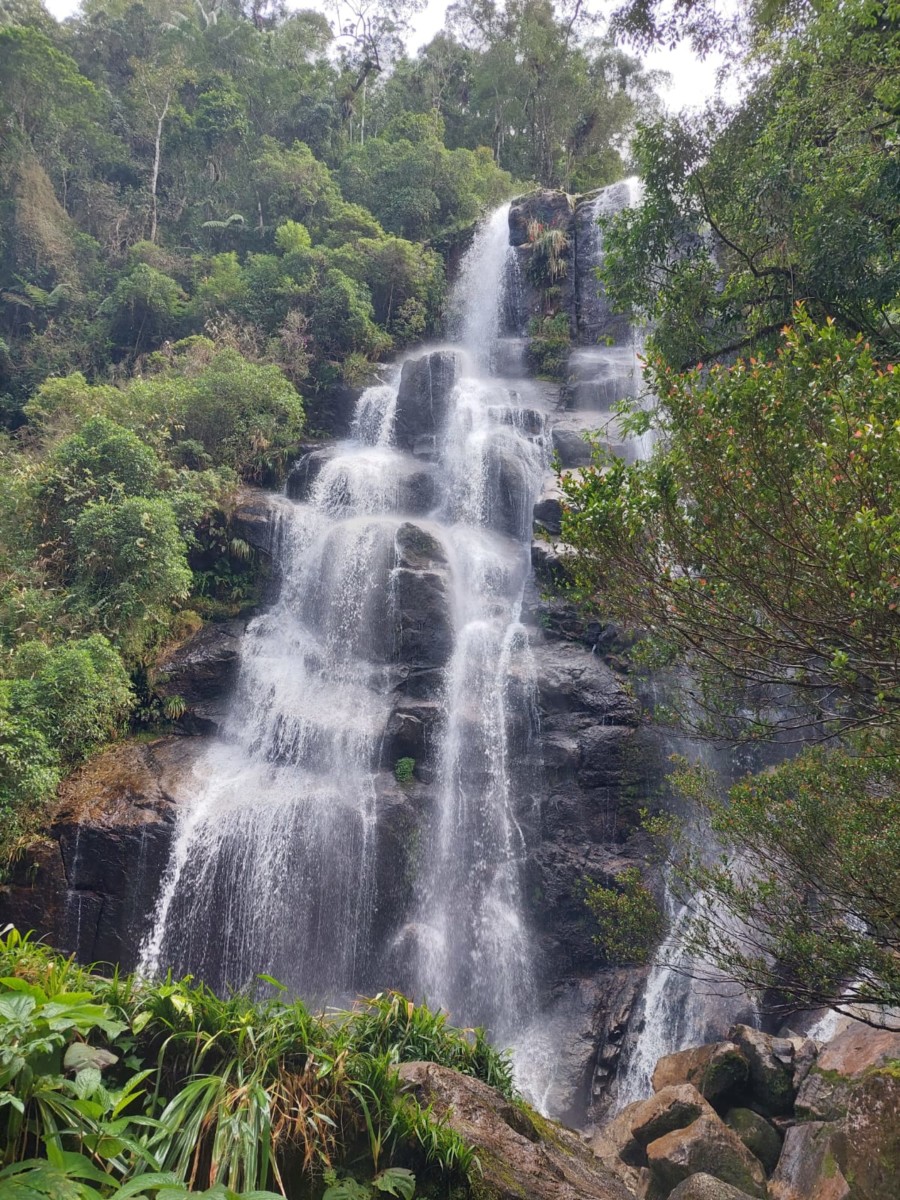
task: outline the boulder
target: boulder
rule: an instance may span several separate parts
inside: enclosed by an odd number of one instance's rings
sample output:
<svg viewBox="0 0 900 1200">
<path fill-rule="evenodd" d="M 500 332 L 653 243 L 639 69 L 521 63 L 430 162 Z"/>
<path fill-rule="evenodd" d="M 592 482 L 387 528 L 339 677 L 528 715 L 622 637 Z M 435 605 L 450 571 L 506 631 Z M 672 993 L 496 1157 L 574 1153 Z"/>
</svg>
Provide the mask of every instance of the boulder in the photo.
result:
<svg viewBox="0 0 900 1200">
<path fill-rule="evenodd" d="M 712 1103 L 743 1085 L 748 1078 L 749 1066 L 746 1058 L 735 1043 L 725 1041 L 696 1047 L 662 1057 L 657 1063 L 652 1079 L 654 1090 L 681 1083 L 692 1083 L 704 1097 Z"/>
<path fill-rule="evenodd" d="M 585 438 L 583 430 L 561 426 L 554 426 L 551 437 L 553 450 L 558 458 L 562 468 L 576 468 L 590 465 L 592 458 L 592 451 L 589 443 Z"/>
<path fill-rule="evenodd" d="M 441 1118 L 476 1151 L 483 1173 L 477 1187 L 484 1200 L 633 1200 L 633 1194 L 595 1158 L 577 1135 L 509 1101 L 484 1083 L 434 1063 L 414 1062 L 401 1064 L 398 1071 L 404 1090 L 414 1095 L 423 1106 L 433 1106 L 434 1116 Z"/>
<path fill-rule="evenodd" d="M 445 351 L 435 351 L 420 358 L 407 361 L 402 368 L 396 407 L 395 426 L 395 441 L 398 448 L 427 455 L 433 451 L 435 436 L 446 420 L 452 392 L 460 372 L 460 358 L 456 353 Z"/>
<path fill-rule="evenodd" d="M 796 1047 L 791 1039 L 775 1037 L 746 1025 L 739 1024 L 731 1027 L 728 1038 L 737 1045 L 747 1062 L 749 1071 L 749 1091 L 755 1103 L 766 1114 L 775 1116 L 787 1114 L 792 1110 L 795 1094 L 793 1075 L 794 1058 Z"/>
<path fill-rule="evenodd" d="M 648 1164 L 647 1146 L 672 1131 L 683 1129 L 692 1124 L 702 1115 L 715 1116 L 712 1108 L 691 1084 L 663 1088 L 647 1100 L 638 1101 L 627 1106 L 594 1136 L 590 1144 L 594 1153 L 610 1166 L 615 1155 L 630 1167 L 642 1167 Z"/>
<path fill-rule="evenodd" d="M 682 1181 L 669 1195 L 668 1200 L 751 1200 L 749 1194 L 706 1173 L 697 1173 Z"/>
<path fill-rule="evenodd" d="M 665 1196 L 682 1181 L 697 1173 L 706 1173 L 745 1192 L 751 1197 L 766 1197 L 766 1174 L 759 1161 L 751 1154 L 733 1131 L 713 1113 L 706 1113 L 685 1128 L 672 1131 L 647 1145 L 647 1156 L 652 1179 Z"/>
<path fill-rule="evenodd" d="M 179 724 L 192 733 L 206 733 L 218 728 L 224 718 L 229 697 L 238 673 L 243 635 L 246 628 L 246 621 L 236 620 L 209 623 L 177 648 L 164 652 L 150 673 L 150 680 L 154 693 L 164 699 L 180 698 L 186 704 L 186 711 L 179 719 Z"/>
<path fill-rule="evenodd" d="M 747 1148 L 763 1165 L 767 1173 L 771 1174 L 777 1164 L 782 1149 L 782 1137 L 770 1122 L 750 1109 L 738 1107 L 730 1109 L 726 1114 L 725 1122 L 738 1136 Z"/>
<path fill-rule="evenodd" d="M 179 802 L 192 794 L 191 777 L 193 766 L 202 753 L 202 741 L 182 736 L 165 736 L 146 742 L 131 741 L 116 745 L 91 759 L 60 786 L 60 800 L 49 834 L 19 864 L 9 883 L 0 890 L 0 927 L 8 921 L 45 937 L 56 948 L 76 955 L 80 961 L 118 963 L 126 970 L 134 968 L 137 952 L 154 911 L 158 886 L 167 865 Z"/>
<path fill-rule="evenodd" d="M 539 529 L 554 535 L 559 535 L 561 531 L 563 512 L 562 502 L 564 497 L 554 483 L 544 491 L 535 503 L 533 510 L 534 525 Z"/>
<path fill-rule="evenodd" d="M 852 1022 L 824 1047 L 800 1086 L 795 1107 L 797 1115 L 805 1120 L 836 1120 L 846 1116 L 856 1085 L 867 1073 L 884 1068 L 892 1062 L 900 1061 L 900 1032 L 874 1029 L 857 1022 Z"/>
</svg>

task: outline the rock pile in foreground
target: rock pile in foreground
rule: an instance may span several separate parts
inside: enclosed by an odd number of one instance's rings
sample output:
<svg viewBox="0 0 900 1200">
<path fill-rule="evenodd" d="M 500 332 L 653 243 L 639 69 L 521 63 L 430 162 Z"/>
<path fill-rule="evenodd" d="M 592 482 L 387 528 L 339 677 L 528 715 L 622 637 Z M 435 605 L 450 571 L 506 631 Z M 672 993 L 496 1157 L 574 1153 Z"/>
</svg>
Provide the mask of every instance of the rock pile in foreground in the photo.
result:
<svg viewBox="0 0 900 1200">
<path fill-rule="evenodd" d="M 824 1049 L 810 1039 L 797 1036 L 775 1037 L 743 1025 L 733 1026 L 728 1039 L 661 1058 L 653 1075 L 654 1096 L 630 1105 L 594 1135 L 590 1146 L 601 1162 L 621 1179 L 638 1200 L 896 1200 L 900 1193 L 900 1033 L 876 1030 L 852 1021 Z"/>
</svg>

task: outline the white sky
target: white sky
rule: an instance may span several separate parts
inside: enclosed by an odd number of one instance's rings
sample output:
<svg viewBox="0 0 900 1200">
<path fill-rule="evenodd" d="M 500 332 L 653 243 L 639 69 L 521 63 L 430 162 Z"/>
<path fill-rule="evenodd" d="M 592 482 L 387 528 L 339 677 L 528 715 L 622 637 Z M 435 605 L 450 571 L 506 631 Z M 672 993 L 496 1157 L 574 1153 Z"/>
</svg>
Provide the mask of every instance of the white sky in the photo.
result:
<svg viewBox="0 0 900 1200">
<path fill-rule="evenodd" d="M 720 56 L 710 56 L 704 62 L 698 59 L 687 44 L 682 44 L 671 50 L 658 50 L 644 57 L 648 67 L 669 72 L 672 78 L 671 86 L 663 90 L 664 99 L 673 110 L 701 105 L 715 93 L 716 73 L 721 61 Z M 427 7 L 415 20 L 409 46 L 413 52 L 428 41 L 442 27 L 448 0 L 429 0 Z M 46 7 L 59 21 L 73 14 L 79 6 L 78 0 L 45 0 Z M 290 7 L 319 8 L 324 6 L 314 0 L 308 0 L 302 3 L 298 0 Z"/>
</svg>

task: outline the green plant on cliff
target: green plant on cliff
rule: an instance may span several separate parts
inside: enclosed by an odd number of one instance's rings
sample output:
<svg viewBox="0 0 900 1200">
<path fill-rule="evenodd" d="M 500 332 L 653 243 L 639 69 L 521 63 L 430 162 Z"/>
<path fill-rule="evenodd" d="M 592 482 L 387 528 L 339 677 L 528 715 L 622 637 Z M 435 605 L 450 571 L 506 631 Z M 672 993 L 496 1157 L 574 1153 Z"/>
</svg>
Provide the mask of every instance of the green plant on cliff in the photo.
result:
<svg viewBox="0 0 900 1200">
<path fill-rule="evenodd" d="M 639 867 L 629 867 L 617 873 L 611 886 L 589 879 L 584 882 L 584 901 L 596 924 L 594 941 L 606 962 L 613 964 L 635 964 L 647 962 L 664 935 L 667 921 L 655 897 L 644 882 Z"/>
<path fill-rule="evenodd" d="M 445 1018 L 396 995 L 378 996 L 348 1012 L 315 1018 L 300 1002 L 254 1001 L 240 992 L 224 1000 L 188 980 L 153 983 L 134 977 L 103 978 L 13 931 L 0 938 L 0 1162 L 8 1164 L 1 1179 L 14 1195 L 57 1194 L 94 1200 L 150 1193 L 162 1188 L 251 1192 L 319 1187 L 322 1179 L 369 1179 L 376 1193 L 410 1197 L 414 1172 L 426 1182 L 463 1185 L 478 1166 L 471 1150 L 442 1120 L 401 1090 L 396 1064 L 422 1058 L 455 1067 L 490 1083 L 508 1076 L 508 1066 L 477 1034 L 448 1027 Z"/>
<path fill-rule="evenodd" d="M 528 362 L 534 372 L 540 377 L 550 379 L 562 379 L 565 375 L 571 343 L 570 324 L 568 314 L 564 312 L 558 312 L 554 314 L 533 318 L 529 327 L 529 340 L 527 350 Z"/>
<path fill-rule="evenodd" d="M 415 759 L 410 757 L 401 757 L 396 762 L 394 766 L 394 774 L 398 783 L 403 784 L 411 783 L 414 777 Z"/>
</svg>

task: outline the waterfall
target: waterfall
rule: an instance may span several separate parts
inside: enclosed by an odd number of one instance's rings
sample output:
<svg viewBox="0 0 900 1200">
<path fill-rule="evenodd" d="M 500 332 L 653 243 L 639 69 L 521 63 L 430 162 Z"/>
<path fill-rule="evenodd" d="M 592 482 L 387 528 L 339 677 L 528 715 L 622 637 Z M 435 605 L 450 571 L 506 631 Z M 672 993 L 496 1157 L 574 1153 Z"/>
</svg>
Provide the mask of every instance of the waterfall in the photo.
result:
<svg viewBox="0 0 900 1200">
<path fill-rule="evenodd" d="M 253 985 L 258 974 L 273 975 L 307 1001 L 346 1002 L 364 988 L 401 987 L 448 1009 L 455 1021 L 484 1023 L 507 1039 L 534 994 L 519 875 L 527 843 L 535 780 L 524 777 L 533 725 L 533 672 L 519 609 L 530 566 L 531 511 L 545 466 L 540 401 L 530 401 L 527 381 L 511 386 L 493 375 L 510 264 L 507 205 L 482 223 L 462 266 L 451 304 L 456 343 L 398 365 L 358 400 L 350 438 L 322 452 L 299 500 L 280 499 L 279 594 L 273 606 L 251 621 L 244 639 L 238 682 L 225 725 L 194 768 L 193 795 L 183 807 L 150 934 L 142 947 L 141 970 L 191 972 L 218 988 Z M 434 716 L 432 764 L 416 761 L 416 805 L 394 780 L 387 729 L 405 703 L 404 721 Z M 396 869 L 413 875 L 404 911 L 393 912 L 381 886 L 383 822 L 399 807 L 418 823 L 411 860 Z"/>
</svg>

